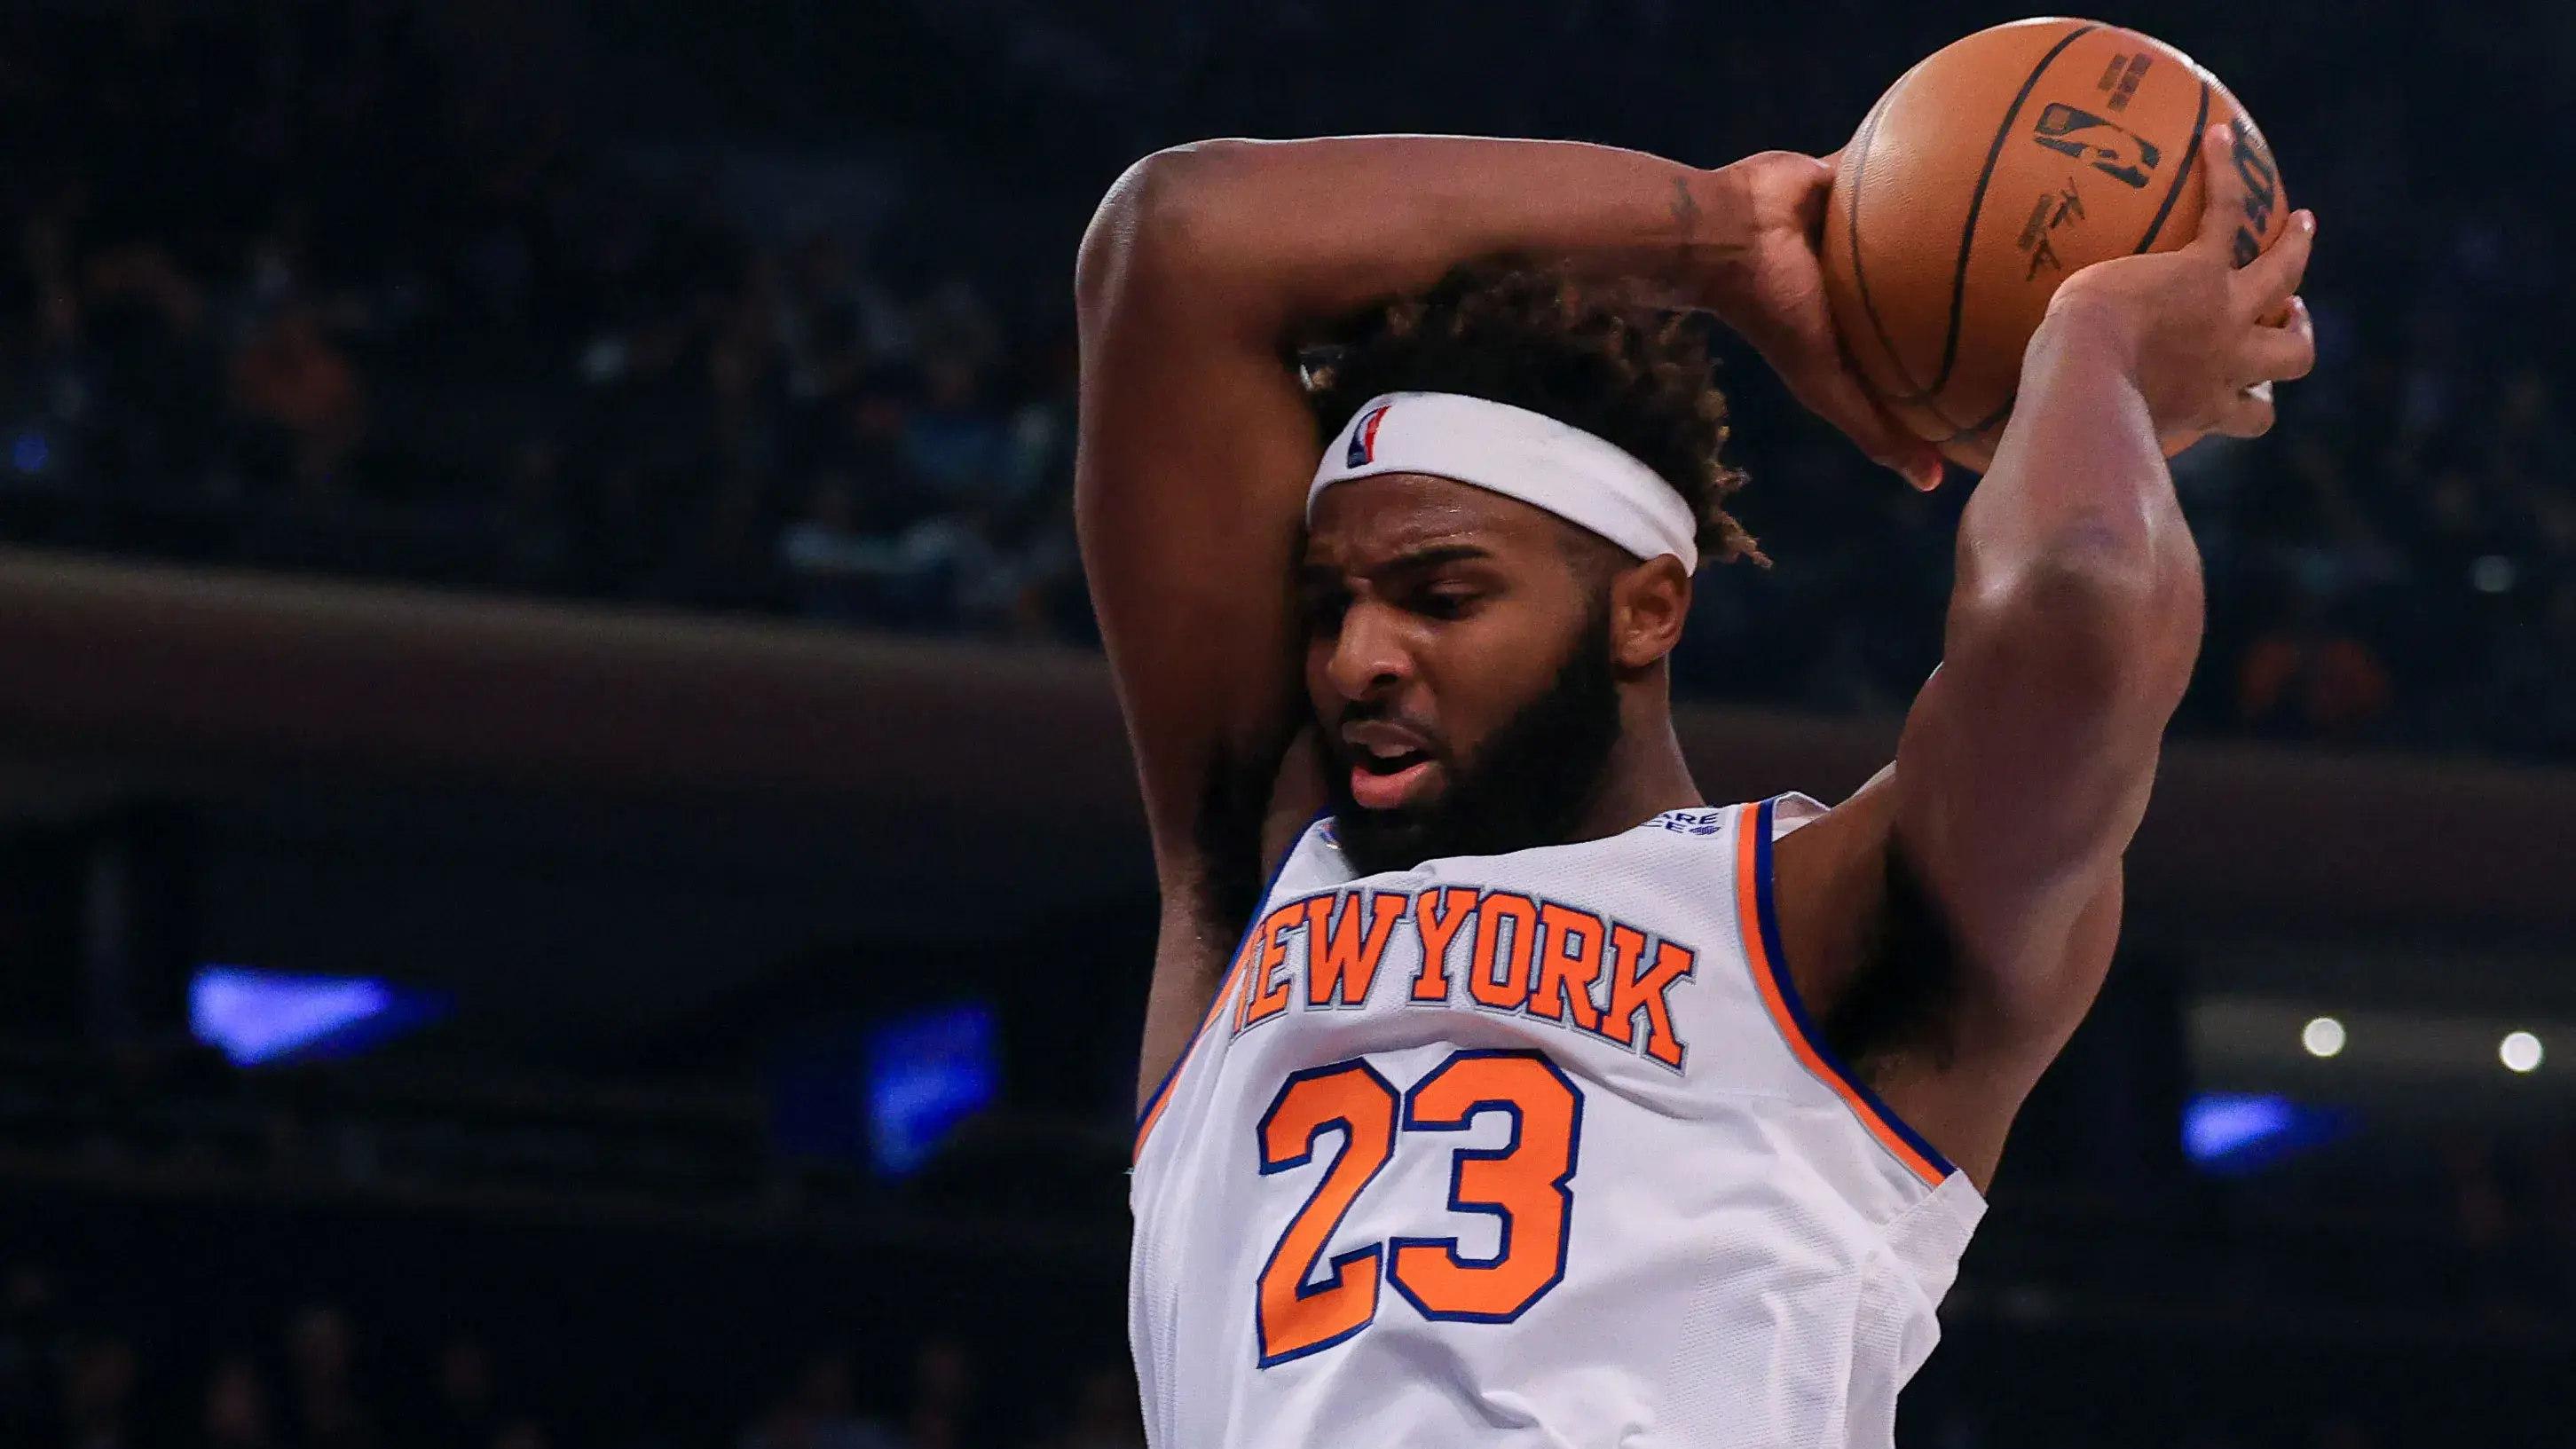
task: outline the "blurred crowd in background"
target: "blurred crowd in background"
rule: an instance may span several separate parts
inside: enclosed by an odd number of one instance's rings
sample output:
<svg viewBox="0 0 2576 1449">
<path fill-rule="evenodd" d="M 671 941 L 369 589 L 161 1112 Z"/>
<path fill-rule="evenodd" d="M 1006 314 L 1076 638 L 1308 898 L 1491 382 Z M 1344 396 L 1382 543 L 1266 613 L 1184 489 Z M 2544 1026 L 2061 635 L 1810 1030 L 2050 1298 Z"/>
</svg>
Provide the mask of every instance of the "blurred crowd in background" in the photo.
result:
<svg viewBox="0 0 2576 1449">
<path fill-rule="evenodd" d="M 454 1331 L 387 1348 L 365 1319 L 328 1302 L 308 1302 L 274 1325 L 232 1325 L 236 1336 L 153 1337 L 102 1323 L 77 1290 L 41 1265 L 20 1262 L 0 1282 L 0 1443 L 42 1449 L 562 1449 L 568 1446 L 652 1446 L 700 1442 L 677 1422 L 616 1438 L 582 1422 L 473 1331 Z M 1067 1404 L 1042 1409 L 1043 1428 L 1016 1436 L 1003 1421 L 1033 1407 L 983 1381 L 984 1365 L 960 1339 L 937 1335 L 920 1340 L 909 1362 L 871 1363 L 846 1346 L 823 1345 L 780 1366 L 758 1401 L 744 1405 L 735 1449 L 1143 1449 L 1133 1382 L 1122 1363 L 1079 1378 Z M 651 1386 L 638 1383 L 632 1396 L 650 1400 Z"/>
<path fill-rule="evenodd" d="M 0 1444 L 54 1449 L 1143 1449 L 1135 1385 L 1113 1333 L 1093 1330 L 1078 1351 L 1016 1295 L 1034 1288 L 1007 1263 L 931 1252 L 936 1274 L 982 1298 L 980 1329 L 954 1332 L 926 1294 L 823 1252 L 788 1250 L 748 1272 L 694 1235 L 632 1238 L 633 1225 L 518 1230 L 516 1266 L 496 1262 L 490 1246 L 514 1230 L 425 1226 L 398 1213 L 344 1221 L 381 1264 L 346 1294 L 294 1297 L 295 1269 L 257 1267 L 299 1230 L 242 1240 L 247 1262 L 195 1275 L 186 1246 L 271 1209 L 202 1205 L 122 1208 L 77 1266 L 22 1256 L 0 1271 Z M 2389 1170 L 2431 1172 L 2410 1194 L 2433 1212 L 2353 1201 L 2351 1171 L 2271 1179 L 2227 1200 L 2206 1185 L 2136 1184 L 2112 1196 L 2017 1175 L 2013 1220 L 1989 1229 L 1944 1308 L 1945 1342 L 1907 1397 L 1900 1442 L 1922 1449 L 2377 1449 L 2454 1444 L 2464 1416 L 2494 1432 L 2479 1443 L 2556 1443 L 2563 1411 L 2528 1388 L 2564 1357 L 2576 1280 L 2576 1139 L 2518 1151 L 2466 1134 Z M 586 1276 L 611 1261 L 645 1312 L 602 1316 Z M 780 1289 L 779 1273 L 827 1281 L 821 1335 Z M 549 1236 L 625 1239 L 599 1256 L 548 1250 Z M 138 1242 L 132 1231 L 172 1212 L 211 1220 L 209 1231 L 160 1229 Z M 401 1266 L 443 1253 L 458 1282 Z M 243 1268 L 274 1281 L 249 1294 L 221 1280 Z"/>
<path fill-rule="evenodd" d="M 1090 201 L 1137 150 L 1213 129 L 1355 129 L 1419 115 L 1461 128 L 1595 135 L 1709 159 L 1774 143 L 1825 149 L 1928 34 L 1860 37 L 1826 78 L 1781 66 L 1827 13 L 1733 27 L 1665 6 L 1508 5 L 1473 28 L 1487 48 L 1412 73 L 1392 110 L 1386 71 L 1441 36 L 1430 22 L 1378 31 L 1388 56 L 1325 66 L 1340 5 L 1158 6 L 1194 23 L 1125 55 L 1048 6 L 903 22 L 914 96 L 887 91 L 899 61 L 850 82 L 896 147 L 852 135 L 838 181 L 868 197 L 828 215 L 744 200 L 776 155 L 746 146 L 653 147 L 615 114 L 501 91 L 406 5 L 327 0 L 303 5 L 20 7 L 0 27 L 0 133 L 17 138 L 0 192 L 0 537 L 69 547 L 1028 640 L 1091 639 L 1070 520 L 1072 246 Z M 2352 45 L 2350 64 L 2271 55 L 2236 25 L 2212 61 L 2266 117 L 2295 199 L 2320 209 L 2318 375 L 2284 392 L 2282 427 L 2257 444 L 2208 443 L 2177 466 L 2211 579 L 2211 639 L 2184 724 L 2190 731 L 2560 758 L 2576 755 L 2576 490 L 2557 337 L 2564 219 L 2526 201 L 2486 154 L 2455 156 L 2367 79 L 2385 17 L 2304 27 L 2305 46 Z M 1952 522 L 1969 480 L 1917 500 L 1794 409 L 1750 358 L 1732 357 L 1738 455 L 1755 479 L 1741 508 L 1780 566 L 1712 574 L 1677 677 L 1689 694 L 1839 711 L 1899 709 L 1936 659 Z M 1477 83 L 1544 43 L 1575 73 L 1635 81 L 1534 91 Z M 2415 104 L 2446 85 L 2439 43 L 2416 49 Z M 1727 103 L 1700 117 L 1669 103 L 1715 76 Z M 2568 140 L 2548 128 L 2515 133 L 2523 166 Z M 2501 79 L 2481 105 L 2520 106 Z"/>
<path fill-rule="evenodd" d="M 6 188 L 14 241 L 0 306 L 0 407 L 9 528 L 23 538 L 184 558 L 1022 636 L 1079 635 L 1084 625 L 1067 499 L 1072 354 L 1064 339 L 1007 326 L 975 277 L 939 276 L 902 284 L 872 269 L 858 239 L 825 230 L 761 239 L 723 209 L 715 175 L 652 187 L 584 137 L 485 110 L 405 11 L 359 3 L 260 8 L 20 11 L 0 67 L 0 130 L 18 139 Z"/>
</svg>

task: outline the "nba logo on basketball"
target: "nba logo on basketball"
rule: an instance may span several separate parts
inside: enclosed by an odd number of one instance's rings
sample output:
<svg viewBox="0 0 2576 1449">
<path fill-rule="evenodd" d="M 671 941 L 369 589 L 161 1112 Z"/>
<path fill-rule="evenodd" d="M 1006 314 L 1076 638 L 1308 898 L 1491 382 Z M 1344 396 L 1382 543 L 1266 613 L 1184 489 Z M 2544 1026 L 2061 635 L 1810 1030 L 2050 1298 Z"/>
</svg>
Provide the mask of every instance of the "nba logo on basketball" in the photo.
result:
<svg viewBox="0 0 2576 1449">
<path fill-rule="evenodd" d="M 1374 440 L 1384 417 L 1393 404 L 1383 404 L 1363 416 L 1355 426 L 1348 446 L 1345 464 L 1345 468 L 1356 468 L 1372 463 L 1374 454 Z"/>
</svg>

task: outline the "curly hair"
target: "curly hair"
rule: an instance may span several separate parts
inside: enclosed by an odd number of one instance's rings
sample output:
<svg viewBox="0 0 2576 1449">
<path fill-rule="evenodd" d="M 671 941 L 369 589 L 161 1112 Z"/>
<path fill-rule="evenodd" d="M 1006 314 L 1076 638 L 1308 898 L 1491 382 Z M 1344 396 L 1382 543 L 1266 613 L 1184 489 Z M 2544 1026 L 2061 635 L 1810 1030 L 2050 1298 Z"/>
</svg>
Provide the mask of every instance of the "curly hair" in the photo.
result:
<svg viewBox="0 0 2576 1449">
<path fill-rule="evenodd" d="M 1718 456 L 1728 436 L 1726 398 L 1716 385 L 1705 332 L 1691 316 L 1624 304 L 1588 291 L 1562 269 L 1503 258 L 1458 265 L 1427 291 L 1362 308 L 1328 329 L 1301 358 L 1322 441 L 1330 442 L 1366 400 L 1392 391 L 1437 391 L 1469 395 L 1534 411 L 1604 439 L 1640 460 L 1680 493 L 1698 521 L 1698 547 L 1705 558 L 1768 562 L 1723 502 L 1745 479 Z"/>
</svg>

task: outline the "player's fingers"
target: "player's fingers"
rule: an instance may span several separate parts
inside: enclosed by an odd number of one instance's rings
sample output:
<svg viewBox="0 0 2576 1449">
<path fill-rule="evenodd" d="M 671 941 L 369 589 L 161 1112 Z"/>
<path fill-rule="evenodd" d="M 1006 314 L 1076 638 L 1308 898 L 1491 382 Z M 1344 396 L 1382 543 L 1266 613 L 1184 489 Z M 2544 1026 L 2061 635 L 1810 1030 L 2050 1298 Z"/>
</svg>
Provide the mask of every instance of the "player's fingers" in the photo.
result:
<svg viewBox="0 0 2576 1449">
<path fill-rule="evenodd" d="M 1793 391 L 1803 404 L 1838 427 L 1874 461 L 1901 474 L 1915 489 L 1929 491 L 1941 482 L 1942 462 L 1936 446 L 1916 436 L 1875 399 L 1847 368 L 1821 368 L 1793 384 Z"/>
<path fill-rule="evenodd" d="M 2200 161 L 2206 180 L 2205 200 L 2193 247 L 2209 250 L 2234 264 L 2234 236 L 2243 218 L 2247 184 L 2233 161 L 2234 136 L 2227 123 L 2212 125 L 2202 134 Z"/>
<path fill-rule="evenodd" d="M 1872 436 L 1882 441 L 1868 450 L 1874 460 L 1896 472 L 1918 491 L 1927 492 L 1937 489 L 1946 475 L 1946 464 L 1939 445 L 1920 436 L 1895 415 L 1862 379 L 1863 375 L 1846 342 L 1837 333 L 1833 345 L 1840 372 L 1835 380 L 1856 406 L 1868 416 Z"/>
<path fill-rule="evenodd" d="M 2279 327 L 2257 326 L 2250 329 L 2243 353 L 2245 374 L 2261 380 L 2293 380 L 2309 374 L 2316 361 L 2316 347 L 2312 319 L 2303 299 L 2291 299 L 2289 320 Z"/>
<path fill-rule="evenodd" d="M 2228 436 L 2240 438 L 2258 437 L 2270 430 L 2275 419 L 2272 383 L 2267 381 L 2239 390 L 2222 407 L 2214 430 Z"/>
<path fill-rule="evenodd" d="M 1893 442 L 1892 456 L 1887 463 L 1917 491 L 1928 492 L 1937 489 L 1945 478 L 1946 465 L 1939 445 L 1921 438 L 1892 418 L 1887 418 L 1887 426 Z"/>
<path fill-rule="evenodd" d="M 1801 405 L 1838 428 L 1875 462 L 1901 474 L 1917 490 L 1930 490 L 1941 482 L 1943 464 L 1936 446 L 1923 440 L 1897 419 L 1865 384 L 1843 340 L 1827 328 L 1807 330 L 1791 329 L 1748 336 Z"/>
<path fill-rule="evenodd" d="M 1820 243 L 1831 187 L 1836 174 L 1834 166 L 1823 159 L 1793 152 L 1770 152 L 1772 162 L 1780 174 L 1797 188 L 1791 197 L 1799 232 L 1809 238 L 1811 247 Z"/>
<path fill-rule="evenodd" d="M 2237 273 L 2234 283 L 2243 315 L 2256 318 L 2276 316 L 2300 288 L 2313 248 L 2315 221 L 2313 213 L 2302 209 L 2292 214 L 2281 239 Z"/>
</svg>

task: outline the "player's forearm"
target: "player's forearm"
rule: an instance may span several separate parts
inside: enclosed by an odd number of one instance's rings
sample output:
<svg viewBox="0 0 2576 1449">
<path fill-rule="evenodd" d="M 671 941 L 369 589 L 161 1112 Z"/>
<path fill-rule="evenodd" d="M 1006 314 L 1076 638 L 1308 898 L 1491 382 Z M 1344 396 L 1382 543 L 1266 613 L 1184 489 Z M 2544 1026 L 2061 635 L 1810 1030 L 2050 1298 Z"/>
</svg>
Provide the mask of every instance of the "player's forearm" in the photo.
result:
<svg viewBox="0 0 2576 1449">
<path fill-rule="evenodd" d="M 2118 708 L 2158 734 L 2187 683 L 2202 629 L 2200 559 L 2180 508 L 2149 410 L 2133 380 L 2130 355 L 2112 320 L 2063 308 L 2045 322 L 2029 348 L 2015 413 L 1995 462 L 1963 514 L 1950 622 L 1951 659 L 2004 658 L 2047 677 L 2031 680 L 2068 708 Z"/>
<path fill-rule="evenodd" d="M 1290 141 L 1209 141 L 1161 152 L 1132 166 L 1104 200 L 1085 242 L 1081 289 L 1089 302 L 1107 287 L 1156 283 L 1192 286 L 1251 326 L 1275 331 L 1429 283 L 1462 259 L 1505 252 L 1572 261 L 1584 271 L 1640 283 L 1660 301 L 1689 306 L 1704 300 L 1681 292 L 1682 278 L 1711 276 L 1741 243 L 1744 213 L 1726 176 L 1639 152 L 1575 143 L 1427 136 L 1371 136 Z"/>
<path fill-rule="evenodd" d="M 2142 819 L 2165 727 L 2187 684 L 2201 634 L 2198 556 L 2179 510 L 2153 423 L 2122 339 L 2093 318 L 2052 316 L 2030 345 L 2007 436 L 1963 515 L 1941 669 L 1916 700 L 1899 747 L 1896 838 L 1931 885 L 1972 975 L 2008 1016 L 2060 998 L 2067 931 L 2117 878 L 2109 874 Z"/>
</svg>

